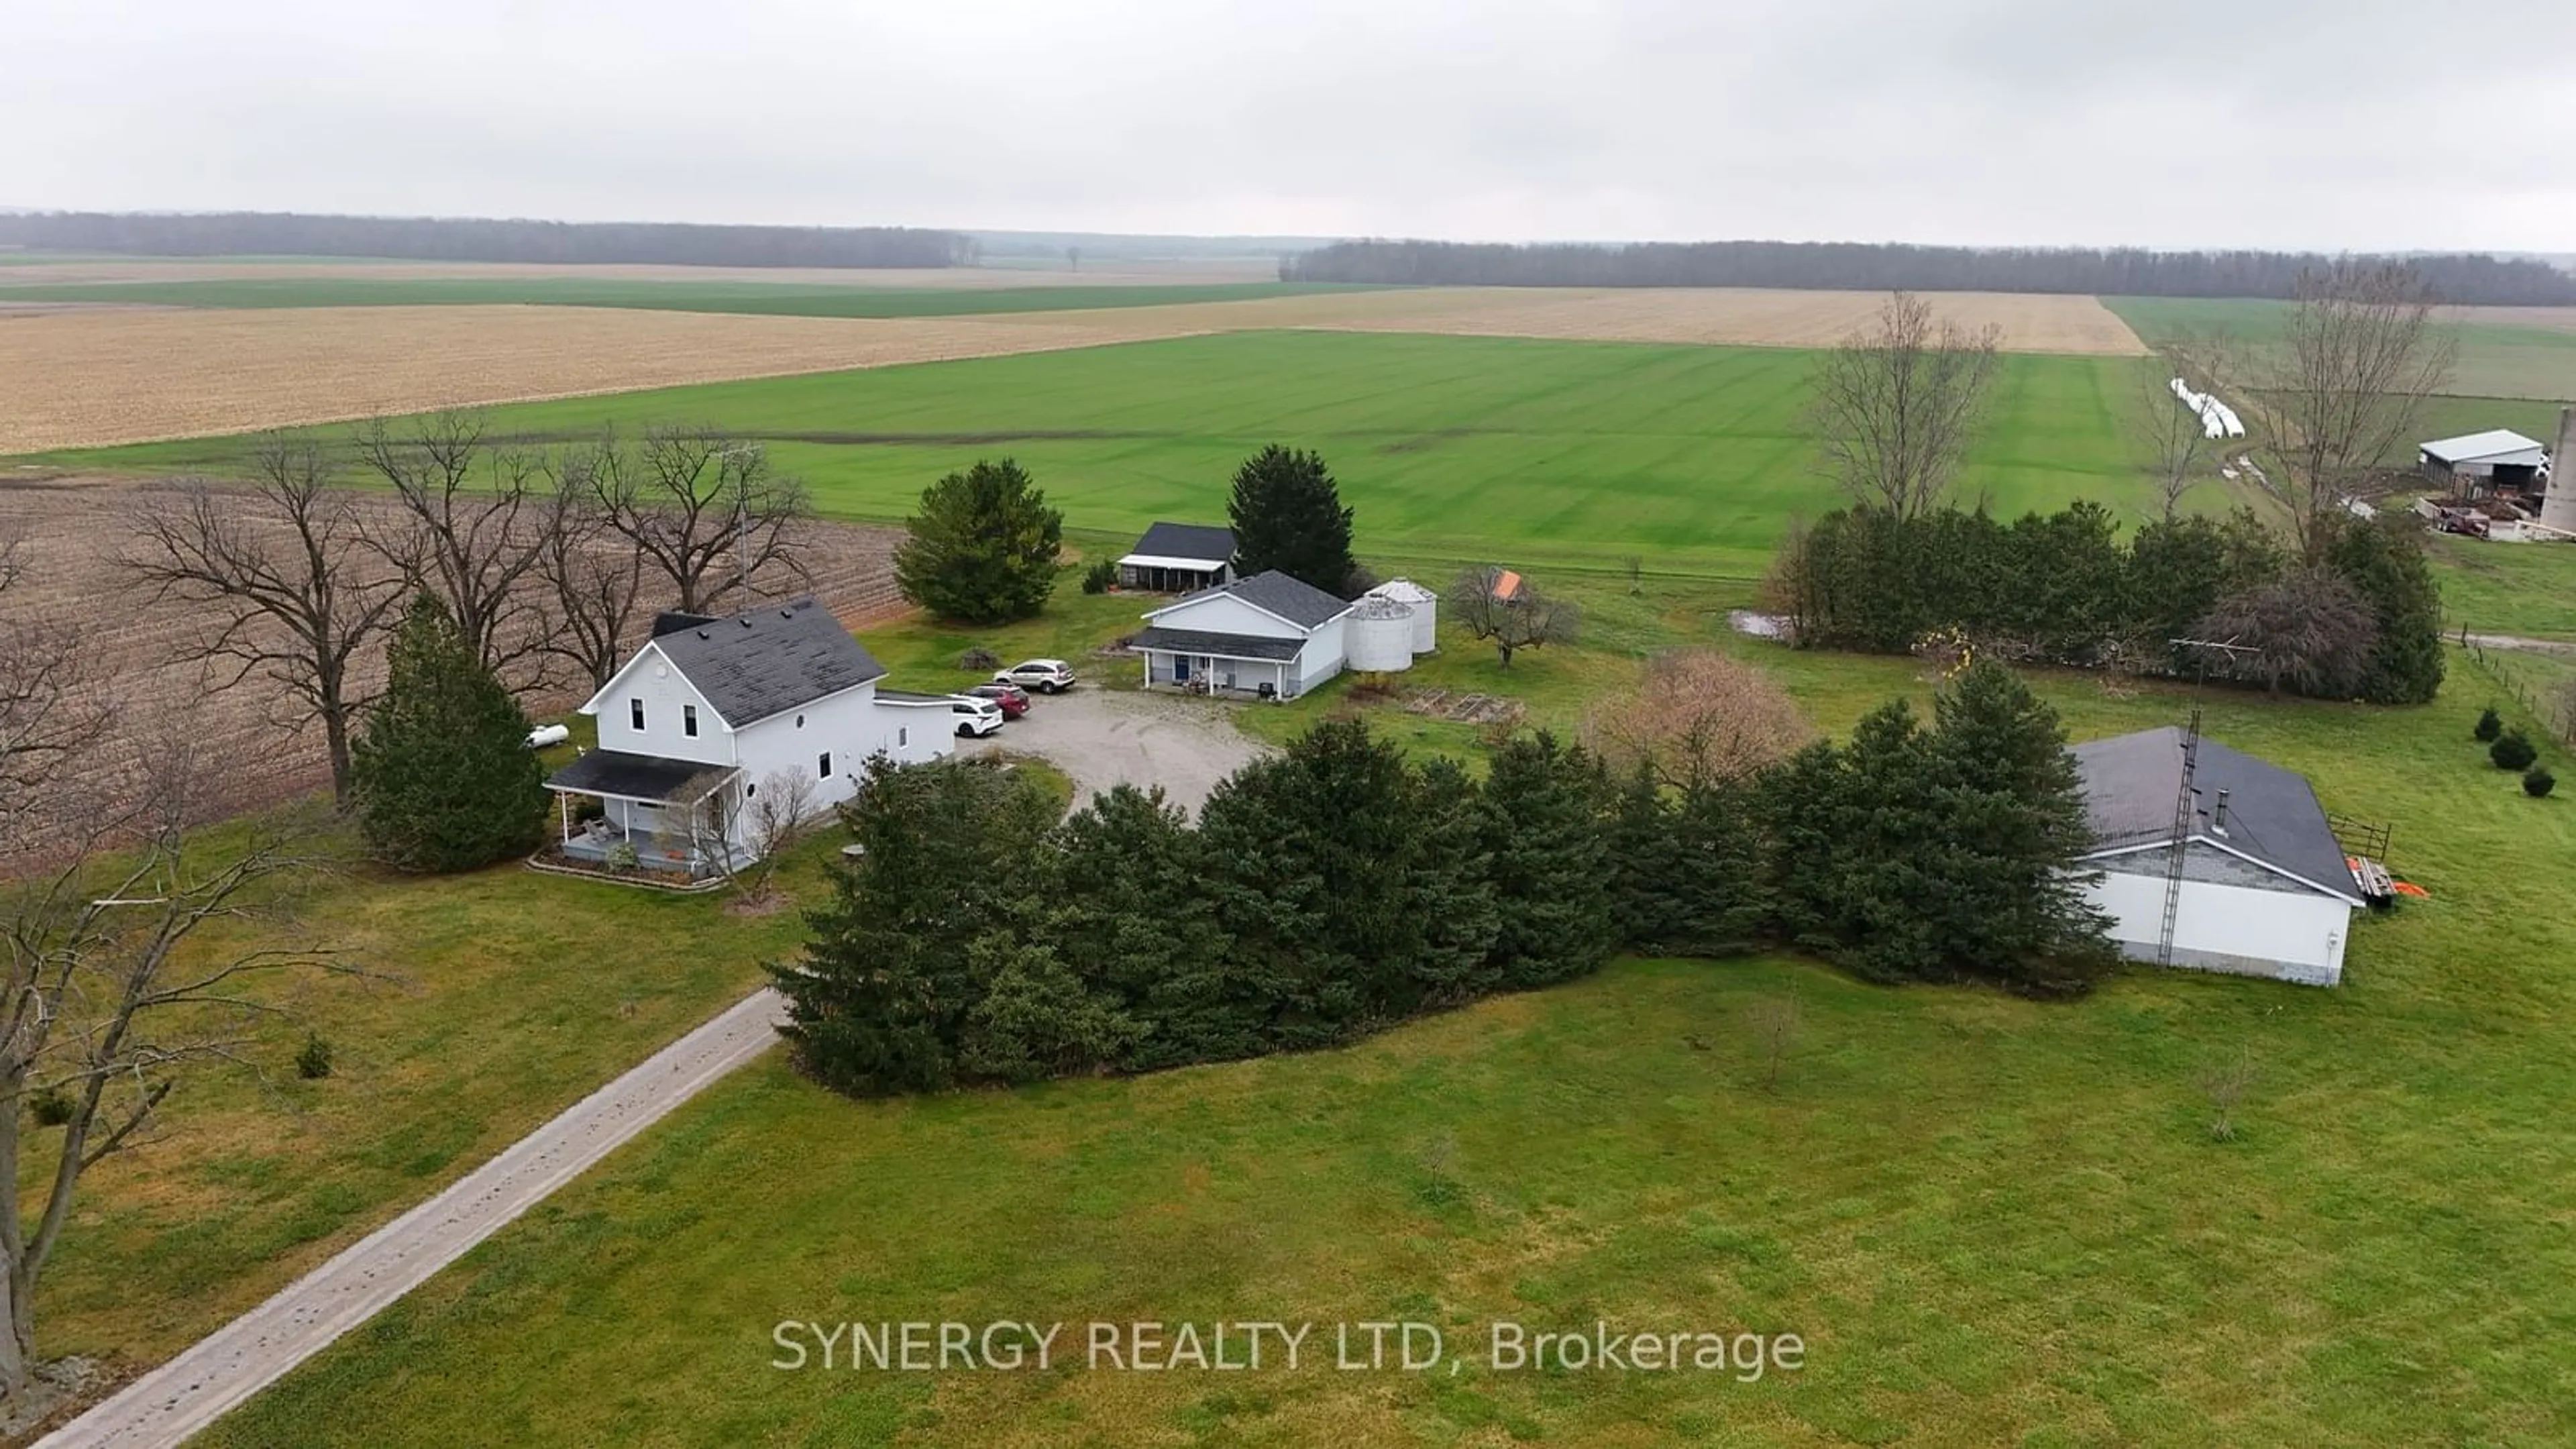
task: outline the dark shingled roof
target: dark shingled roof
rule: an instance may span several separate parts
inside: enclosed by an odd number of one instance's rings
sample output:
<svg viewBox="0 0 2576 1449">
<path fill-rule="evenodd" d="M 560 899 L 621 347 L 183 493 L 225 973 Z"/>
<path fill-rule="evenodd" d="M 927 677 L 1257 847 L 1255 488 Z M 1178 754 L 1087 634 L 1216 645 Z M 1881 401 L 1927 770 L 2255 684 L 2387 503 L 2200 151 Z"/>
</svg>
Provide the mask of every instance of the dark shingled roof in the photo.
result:
<svg viewBox="0 0 2576 1449">
<path fill-rule="evenodd" d="M 1235 551 L 1234 536 L 1229 528 L 1159 521 L 1152 524 L 1131 550 L 1130 554 L 1225 563 L 1232 559 Z"/>
<path fill-rule="evenodd" d="M 762 607 L 656 637 L 653 642 L 730 726 L 738 728 L 884 676 L 886 670 L 813 598 L 807 597 L 788 604 Z"/>
<path fill-rule="evenodd" d="M 709 789 L 737 771 L 736 767 L 600 750 L 582 755 L 547 780 L 549 789 L 660 802 L 682 797 L 682 803 L 702 797 Z M 707 777 L 703 788 L 688 791 L 685 787 L 702 776 Z"/>
<path fill-rule="evenodd" d="M 1187 654 L 1269 661 L 1285 661 L 1296 657 L 1304 641 L 1193 630 L 1150 627 L 1133 636 L 1131 643 L 1136 650 L 1156 650 Z"/>
<path fill-rule="evenodd" d="M 2309 883 L 2348 897 L 2360 895 L 2346 858 L 2310 785 L 2301 775 L 2247 755 L 2205 737 L 2200 741 L 2194 771 L 2195 837 L 2219 843 Z M 2076 745 L 2072 750 L 2086 790 L 2088 822 L 2101 851 L 2170 841 L 2182 769 L 2184 731 L 2170 726 Z M 2216 829 L 2212 814 L 2220 791 L 2228 792 L 2224 834 Z"/>
<path fill-rule="evenodd" d="M 716 622 L 718 617 L 672 610 L 657 613 L 651 631 L 651 637 L 657 638 L 670 633 L 704 626 Z"/>
<path fill-rule="evenodd" d="M 1228 594 L 1309 630 L 1345 612 L 1351 605 L 1331 594 L 1315 588 L 1277 569 L 1195 592 L 1153 613 L 1164 614 L 1197 601 Z"/>
</svg>

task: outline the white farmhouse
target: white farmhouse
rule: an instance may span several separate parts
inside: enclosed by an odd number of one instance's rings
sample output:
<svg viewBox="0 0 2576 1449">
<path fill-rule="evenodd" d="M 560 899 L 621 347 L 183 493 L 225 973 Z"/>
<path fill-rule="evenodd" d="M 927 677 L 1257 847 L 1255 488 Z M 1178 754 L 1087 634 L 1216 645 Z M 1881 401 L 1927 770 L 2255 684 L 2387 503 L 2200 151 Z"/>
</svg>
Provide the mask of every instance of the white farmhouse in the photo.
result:
<svg viewBox="0 0 2576 1449">
<path fill-rule="evenodd" d="M 719 618 L 664 613 L 646 642 L 579 712 L 597 718 L 599 744 L 546 782 L 563 804 L 565 854 L 601 862 L 625 844 L 643 865 L 704 876 L 752 858 L 751 805 L 762 788 L 805 787 L 807 814 L 821 813 L 852 796 L 870 755 L 915 764 L 954 750 L 954 699 L 879 689 L 885 669 L 811 597 Z M 577 829 L 570 800 L 577 795 L 600 799 L 605 816 Z"/>
<path fill-rule="evenodd" d="M 2151 962 L 2161 960 L 2171 899 L 2171 964 L 2318 985 L 2339 984 L 2353 911 L 2367 902 L 2321 805 L 2304 777 L 2204 738 L 2198 741 L 2191 771 L 2192 799 L 2178 881 L 2170 868 L 2185 767 L 2183 730 L 2167 727 L 2078 745 L 2072 751 L 2082 776 L 2095 849 L 2083 862 L 2104 875 L 2088 892 L 2093 904 L 2113 918 L 2110 934 L 2125 956 Z"/>
<path fill-rule="evenodd" d="M 1283 572 L 1274 570 L 1193 593 L 1144 615 L 1150 626 L 1134 637 L 1133 646 L 1146 658 L 1148 687 L 1282 699 L 1295 698 L 1342 671 L 1346 657 L 1344 626 L 1352 605 Z"/>
</svg>

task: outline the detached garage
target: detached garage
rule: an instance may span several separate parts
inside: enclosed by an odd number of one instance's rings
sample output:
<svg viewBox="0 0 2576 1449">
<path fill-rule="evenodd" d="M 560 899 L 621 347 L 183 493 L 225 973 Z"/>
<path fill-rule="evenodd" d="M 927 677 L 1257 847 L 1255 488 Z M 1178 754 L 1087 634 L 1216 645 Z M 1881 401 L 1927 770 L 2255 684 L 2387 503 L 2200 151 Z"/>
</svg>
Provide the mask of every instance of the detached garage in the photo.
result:
<svg viewBox="0 0 2576 1449">
<path fill-rule="evenodd" d="M 2112 917 L 2110 935 L 2131 959 L 2319 985 L 2339 984 L 2353 911 L 2367 903 L 2322 807 L 2304 777 L 2202 737 L 2190 768 L 2192 802 L 2178 882 L 2171 869 L 2187 742 L 2183 730 L 2168 727 L 2075 746 L 2096 848 L 2084 861 L 2105 874 L 2089 893 L 2094 905 Z M 2164 952 L 2169 901 L 2172 918 L 2170 958 Z"/>
</svg>

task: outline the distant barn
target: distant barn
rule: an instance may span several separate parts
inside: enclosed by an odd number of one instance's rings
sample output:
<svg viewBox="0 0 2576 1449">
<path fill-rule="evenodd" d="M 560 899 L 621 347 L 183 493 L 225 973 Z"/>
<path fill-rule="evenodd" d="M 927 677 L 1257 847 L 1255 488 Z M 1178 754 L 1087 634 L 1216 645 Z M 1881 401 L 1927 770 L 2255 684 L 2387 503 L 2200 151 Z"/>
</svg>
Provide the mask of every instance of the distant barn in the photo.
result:
<svg viewBox="0 0 2576 1449">
<path fill-rule="evenodd" d="M 2545 444 L 2509 430 L 2499 429 L 2422 443 L 2418 451 L 2423 478 L 2448 496 L 2471 498 L 2494 496 L 2535 499 L 2542 490 L 2543 471 L 2549 458 Z"/>
</svg>

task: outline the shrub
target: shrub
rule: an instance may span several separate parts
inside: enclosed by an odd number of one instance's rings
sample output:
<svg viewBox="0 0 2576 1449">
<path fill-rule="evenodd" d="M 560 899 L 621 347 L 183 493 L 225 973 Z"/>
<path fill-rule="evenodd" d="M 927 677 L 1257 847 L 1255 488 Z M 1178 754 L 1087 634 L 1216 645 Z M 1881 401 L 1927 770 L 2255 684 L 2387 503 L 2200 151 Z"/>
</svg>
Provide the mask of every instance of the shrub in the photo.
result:
<svg viewBox="0 0 2576 1449">
<path fill-rule="evenodd" d="M 2473 738 L 2482 743 L 2491 743 L 2499 737 L 2503 730 L 2503 723 L 2497 710 L 2490 705 L 2482 711 L 2473 730 Z"/>
<path fill-rule="evenodd" d="M 2507 770 L 2523 770 L 2534 765 L 2538 757 L 2538 750 L 2520 729 L 2506 729 L 2489 747 L 2490 758 L 2497 768 Z"/>
<path fill-rule="evenodd" d="M 1092 563 L 1085 572 L 1081 584 L 1082 592 L 1088 595 L 1099 595 L 1105 593 L 1118 582 L 1117 566 L 1113 561 L 1102 559 Z"/>
<path fill-rule="evenodd" d="M 960 670 L 973 671 L 990 671 L 999 669 L 1001 665 L 999 656 L 992 650 L 978 646 L 966 649 L 959 655 L 957 663 Z"/>
<path fill-rule="evenodd" d="M 631 872 L 641 867 L 640 854 L 631 842 L 620 839 L 605 852 L 604 863 L 613 872 Z"/>
<path fill-rule="evenodd" d="M 2535 799 L 2547 797 L 2555 787 L 2554 775 L 2544 766 L 2535 766 L 2525 773 L 2521 781 L 2525 794 Z"/>
<path fill-rule="evenodd" d="M 68 1123 L 74 1113 L 74 1104 L 70 1096 L 58 1085 L 49 1084 L 34 1091 L 27 1099 L 30 1115 L 39 1127 L 60 1127 Z"/>
<path fill-rule="evenodd" d="M 308 1038 L 295 1058 L 295 1066 L 299 1077 L 305 1080 L 317 1080 L 330 1076 L 333 1069 L 333 1050 L 329 1042 L 315 1034 L 308 1034 Z"/>
</svg>

